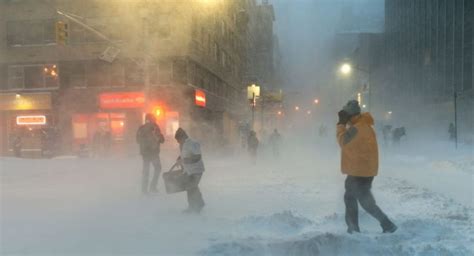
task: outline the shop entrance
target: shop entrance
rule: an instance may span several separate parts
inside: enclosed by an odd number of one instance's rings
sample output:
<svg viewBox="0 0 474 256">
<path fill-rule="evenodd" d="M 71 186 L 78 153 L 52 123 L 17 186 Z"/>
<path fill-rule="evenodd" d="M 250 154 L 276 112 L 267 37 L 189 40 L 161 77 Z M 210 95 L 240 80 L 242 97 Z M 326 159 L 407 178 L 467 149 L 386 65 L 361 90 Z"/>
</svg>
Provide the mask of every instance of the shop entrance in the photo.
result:
<svg viewBox="0 0 474 256">
<path fill-rule="evenodd" d="M 119 112 L 111 112 L 108 113 L 74 114 L 72 122 L 74 145 L 75 150 L 87 150 L 91 156 L 106 156 L 113 152 L 121 151 L 130 134 L 129 130 L 133 129 L 133 125 L 130 119 L 131 113 Z"/>
</svg>

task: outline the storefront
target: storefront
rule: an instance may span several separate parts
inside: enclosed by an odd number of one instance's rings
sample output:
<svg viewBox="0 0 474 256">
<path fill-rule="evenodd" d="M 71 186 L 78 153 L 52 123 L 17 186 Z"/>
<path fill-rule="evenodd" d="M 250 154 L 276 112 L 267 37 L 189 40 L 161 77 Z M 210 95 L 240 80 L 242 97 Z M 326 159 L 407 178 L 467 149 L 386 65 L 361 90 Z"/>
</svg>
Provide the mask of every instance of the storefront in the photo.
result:
<svg viewBox="0 0 474 256">
<path fill-rule="evenodd" d="M 135 138 L 136 131 L 143 122 L 145 114 L 150 112 L 154 114 L 165 136 L 170 137 L 179 126 L 179 113 L 168 107 L 166 101 L 154 101 L 150 104 L 145 105 L 145 97 L 143 92 L 101 92 L 96 94 L 97 104 L 98 108 L 94 111 L 84 112 L 77 112 L 72 115 L 72 126 L 73 150 L 76 151 L 86 148 L 93 155 L 104 155 L 122 153 L 137 152 Z"/>
<path fill-rule="evenodd" d="M 7 94 L 0 94 L 0 127 L 1 155 L 13 155 L 13 140 L 21 141 L 20 151 L 22 157 L 40 157 L 47 147 L 51 147 L 52 140 L 59 140 L 59 134 L 56 134 L 57 137 L 52 138 L 52 131 L 55 131 L 55 116 L 51 108 L 52 103 L 51 98 L 51 93 L 11 93 Z"/>
<path fill-rule="evenodd" d="M 67 123 L 69 134 L 65 137 L 70 138 L 71 152 L 77 152 L 85 148 L 93 155 L 124 153 L 129 154 L 136 154 L 138 150 L 135 138 L 136 132 L 143 122 L 146 113 L 153 113 L 166 139 L 163 147 L 176 147 L 174 136 L 175 131 L 180 127 L 186 128 L 190 135 L 206 144 L 212 142 L 223 141 L 224 132 L 231 130 L 231 125 L 224 126 L 223 115 L 225 108 L 221 100 L 211 95 L 206 95 L 207 91 L 183 86 L 163 86 L 161 87 L 152 87 L 145 98 L 145 92 L 141 91 L 97 90 L 72 90 L 62 98 L 61 108 L 66 109 L 71 113 L 59 113 L 63 116 L 62 120 Z"/>
</svg>

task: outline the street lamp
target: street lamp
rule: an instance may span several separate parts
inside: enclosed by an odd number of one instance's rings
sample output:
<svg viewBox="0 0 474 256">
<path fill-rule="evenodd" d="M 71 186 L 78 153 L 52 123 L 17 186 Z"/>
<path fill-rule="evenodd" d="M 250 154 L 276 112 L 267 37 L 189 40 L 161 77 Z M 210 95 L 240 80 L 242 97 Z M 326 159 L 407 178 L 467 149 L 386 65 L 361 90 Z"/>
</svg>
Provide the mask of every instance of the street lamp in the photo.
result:
<svg viewBox="0 0 474 256">
<path fill-rule="evenodd" d="M 372 91 L 371 88 L 372 87 L 370 83 L 371 77 L 371 72 L 370 68 L 368 69 L 361 68 L 358 66 L 354 66 L 354 70 L 355 68 L 357 71 L 365 73 L 368 77 L 368 82 L 369 84 L 367 85 L 368 95 L 368 105 L 370 111 L 372 109 L 371 98 Z M 352 65 L 349 63 L 343 63 L 340 67 L 340 72 L 345 76 L 349 76 L 352 72 Z M 365 85 L 364 88 L 366 87 Z"/>
<path fill-rule="evenodd" d="M 252 112 L 252 129 L 254 129 L 255 110 L 256 104 L 256 100 L 260 95 L 260 86 L 255 85 L 257 84 L 253 84 L 247 87 L 247 99 L 251 102 Z"/>
<path fill-rule="evenodd" d="M 319 99 L 315 99 L 314 102 L 315 104 L 319 104 Z"/>
<path fill-rule="evenodd" d="M 344 75 L 348 75 L 351 74 L 352 70 L 352 66 L 348 63 L 343 63 L 345 64 L 342 64 L 340 68 L 340 72 Z"/>
<path fill-rule="evenodd" d="M 299 109 L 299 106 L 295 106 L 295 111 L 299 111 L 300 107 Z"/>
</svg>

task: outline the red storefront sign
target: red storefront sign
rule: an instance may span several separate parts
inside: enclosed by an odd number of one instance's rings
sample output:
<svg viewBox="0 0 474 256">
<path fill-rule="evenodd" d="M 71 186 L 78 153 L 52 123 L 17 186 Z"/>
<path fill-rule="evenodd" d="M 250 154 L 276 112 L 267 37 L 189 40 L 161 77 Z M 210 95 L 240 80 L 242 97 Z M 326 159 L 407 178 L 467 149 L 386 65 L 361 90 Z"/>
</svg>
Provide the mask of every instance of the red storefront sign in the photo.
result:
<svg viewBox="0 0 474 256">
<path fill-rule="evenodd" d="M 100 94 L 99 98 L 100 102 L 100 107 L 103 109 L 111 109 L 134 108 L 140 108 L 144 107 L 145 97 L 143 92 L 124 92 L 122 93 L 104 93 Z"/>
<path fill-rule="evenodd" d="M 206 95 L 204 91 L 196 89 L 195 92 L 195 103 L 197 106 L 206 107 Z"/>
</svg>

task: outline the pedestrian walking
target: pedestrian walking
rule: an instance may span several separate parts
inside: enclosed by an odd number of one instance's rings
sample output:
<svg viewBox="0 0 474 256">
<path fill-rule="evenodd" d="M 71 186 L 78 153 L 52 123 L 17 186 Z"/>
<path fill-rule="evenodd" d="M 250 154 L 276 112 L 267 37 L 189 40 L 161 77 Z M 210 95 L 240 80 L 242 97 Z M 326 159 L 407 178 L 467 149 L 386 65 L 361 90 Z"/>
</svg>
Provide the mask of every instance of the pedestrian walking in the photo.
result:
<svg viewBox="0 0 474 256">
<path fill-rule="evenodd" d="M 145 124 L 139 127 L 136 136 L 136 140 L 139 145 L 140 151 L 141 156 L 143 161 L 142 173 L 142 190 L 143 194 L 147 194 L 150 192 L 158 192 L 157 186 L 159 177 L 161 172 L 160 149 L 160 144 L 164 143 L 164 138 L 153 114 L 146 114 L 145 120 Z M 150 185 L 149 181 L 150 171 L 150 165 L 153 165 L 154 169 L 153 177 Z"/>
<path fill-rule="evenodd" d="M 275 158 L 279 158 L 280 154 L 281 139 L 282 141 L 281 135 L 276 128 L 270 136 L 269 141 L 272 148 L 272 151 Z"/>
<path fill-rule="evenodd" d="M 406 131 L 405 127 L 402 126 L 394 129 L 392 135 L 393 144 L 395 145 L 399 145 L 402 137 L 405 136 L 406 136 Z"/>
<path fill-rule="evenodd" d="M 362 113 L 358 101 L 352 100 L 347 103 L 339 113 L 339 121 L 337 125 L 337 139 L 341 149 L 341 169 L 342 173 L 347 175 L 345 182 L 345 189 L 344 200 L 346 209 L 345 214 L 345 218 L 348 229 L 347 233 L 360 232 L 358 220 L 358 203 L 371 215 L 378 220 L 384 233 L 392 233 L 396 231 L 397 227 L 377 205 L 371 192 L 371 188 L 374 178 L 378 173 L 378 148 L 376 136 L 373 126 L 375 121 L 369 113 Z"/>
<path fill-rule="evenodd" d="M 251 130 L 247 139 L 247 147 L 251 160 L 253 164 L 256 164 L 257 158 L 257 152 L 259 144 L 259 141 L 256 135 L 256 132 L 252 130 L 252 132 Z"/>
<path fill-rule="evenodd" d="M 185 186 L 187 194 L 188 208 L 183 211 L 185 213 L 200 213 L 202 209 L 205 205 L 199 186 L 200 181 L 205 170 L 199 143 L 191 139 L 183 129 L 179 128 L 175 134 L 175 140 L 179 143 L 180 151 L 180 155 L 177 160 L 177 164 L 183 166 L 183 175 L 185 175 L 186 184 Z"/>
<path fill-rule="evenodd" d="M 392 132 L 392 126 L 390 125 L 384 125 L 383 128 L 382 132 L 383 134 L 384 145 L 387 146 L 388 146 L 390 140 L 390 136 Z"/>
<path fill-rule="evenodd" d="M 12 146 L 14 154 L 15 157 L 20 158 L 22 157 L 22 153 L 21 155 L 22 149 L 22 139 L 20 135 L 19 134 L 15 134 L 13 137 L 12 142 Z"/>
<path fill-rule="evenodd" d="M 327 133 L 327 128 L 325 124 L 323 123 L 322 123 L 319 128 L 319 137 L 322 137 L 320 138 L 326 137 Z"/>
</svg>

